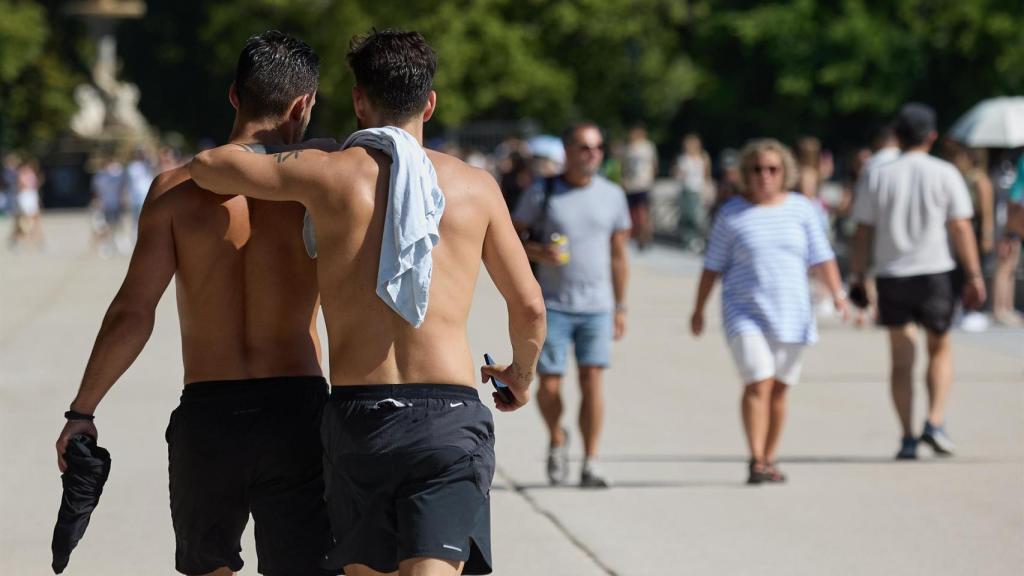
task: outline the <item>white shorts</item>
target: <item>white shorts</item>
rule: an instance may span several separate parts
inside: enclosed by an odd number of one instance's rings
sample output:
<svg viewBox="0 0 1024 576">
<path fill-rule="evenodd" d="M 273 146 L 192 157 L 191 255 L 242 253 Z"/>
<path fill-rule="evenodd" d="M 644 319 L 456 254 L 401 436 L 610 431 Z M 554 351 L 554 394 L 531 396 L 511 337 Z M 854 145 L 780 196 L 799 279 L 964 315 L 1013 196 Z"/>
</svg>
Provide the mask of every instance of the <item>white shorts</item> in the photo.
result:
<svg viewBox="0 0 1024 576">
<path fill-rule="evenodd" d="M 742 333 L 731 338 L 728 343 L 736 366 L 745 385 L 773 378 L 778 381 L 791 386 L 798 383 L 802 367 L 801 356 L 804 345 L 797 343 L 786 343 L 770 340 L 760 333 Z"/>
</svg>

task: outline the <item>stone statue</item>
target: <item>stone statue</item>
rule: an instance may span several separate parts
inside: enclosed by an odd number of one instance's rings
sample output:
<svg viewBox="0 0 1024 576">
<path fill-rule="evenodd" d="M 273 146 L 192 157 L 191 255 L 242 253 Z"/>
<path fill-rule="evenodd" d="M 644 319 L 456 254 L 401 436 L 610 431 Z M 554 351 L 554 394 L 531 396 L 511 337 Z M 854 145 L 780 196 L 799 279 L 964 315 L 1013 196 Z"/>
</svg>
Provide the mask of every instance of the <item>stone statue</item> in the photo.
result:
<svg viewBox="0 0 1024 576">
<path fill-rule="evenodd" d="M 70 125 L 73 132 L 81 137 L 92 138 L 98 137 L 102 134 L 106 117 L 106 106 L 102 97 L 97 89 L 90 84 L 81 84 L 75 88 L 74 99 L 78 107 L 78 112 L 71 118 Z"/>
</svg>

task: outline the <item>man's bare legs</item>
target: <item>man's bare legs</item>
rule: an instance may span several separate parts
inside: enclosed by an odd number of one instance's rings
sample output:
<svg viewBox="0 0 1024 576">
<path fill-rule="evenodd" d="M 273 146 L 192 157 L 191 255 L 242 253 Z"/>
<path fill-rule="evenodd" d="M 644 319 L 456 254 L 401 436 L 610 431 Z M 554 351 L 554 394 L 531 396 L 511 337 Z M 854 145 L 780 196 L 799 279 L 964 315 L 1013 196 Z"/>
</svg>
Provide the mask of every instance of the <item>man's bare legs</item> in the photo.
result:
<svg viewBox="0 0 1024 576">
<path fill-rule="evenodd" d="M 604 413 L 603 378 L 603 367 L 593 366 L 579 366 L 579 374 L 581 393 L 581 403 L 579 415 L 579 424 L 584 443 L 585 457 L 589 461 L 597 456 L 599 438 L 603 427 Z"/>
<path fill-rule="evenodd" d="M 412 558 L 400 562 L 398 571 L 387 573 L 379 572 L 361 564 L 351 564 L 344 567 L 345 576 L 455 576 L 460 575 L 465 563 L 433 558 Z"/>
<path fill-rule="evenodd" d="M 227 567 L 222 567 L 215 570 L 203 576 L 232 576 L 236 573 L 232 571 Z"/>
<path fill-rule="evenodd" d="M 775 380 L 771 389 L 769 421 L 764 452 L 765 462 L 772 463 L 776 461 L 777 450 L 786 418 L 787 408 L 787 394 L 789 386 L 781 381 Z"/>
<path fill-rule="evenodd" d="M 560 421 L 564 408 L 560 392 L 562 380 L 562 374 L 540 374 L 540 385 L 537 395 L 538 406 L 549 432 L 551 446 L 560 446 L 564 444 L 566 439 L 563 430 L 560 425 Z"/>
<path fill-rule="evenodd" d="M 944 422 L 944 415 L 952 383 L 952 372 L 953 368 L 951 338 L 949 333 L 938 334 L 928 331 L 927 336 L 927 344 L 929 356 L 929 361 L 927 373 L 927 383 L 929 394 L 929 402 L 928 421 L 935 426 L 942 426 Z"/>
<path fill-rule="evenodd" d="M 901 426 L 903 437 L 908 438 L 913 436 L 912 425 L 912 411 L 913 391 L 912 387 L 913 369 L 915 358 L 915 347 L 917 332 L 916 326 L 911 323 L 898 327 L 889 328 L 891 361 L 891 368 L 890 381 L 892 398 Z"/>
</svg>

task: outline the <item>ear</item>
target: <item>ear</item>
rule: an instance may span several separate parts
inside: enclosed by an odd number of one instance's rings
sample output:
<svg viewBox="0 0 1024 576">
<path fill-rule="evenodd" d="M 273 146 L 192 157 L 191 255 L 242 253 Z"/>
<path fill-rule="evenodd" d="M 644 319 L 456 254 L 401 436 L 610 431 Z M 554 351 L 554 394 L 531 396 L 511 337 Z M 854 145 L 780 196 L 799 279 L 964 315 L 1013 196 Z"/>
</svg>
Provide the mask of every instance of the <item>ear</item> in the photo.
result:
<svg viewBox="0 0 1024 576">
<path fill-rule="evenodd" d="M 435 91 L 431 90 L 428 96 L 427 103 L 422 116 L 424 123 L 428 122 L 432 117 L 436 109 L 436 104 L 437 96 Z"/>
<path fill-rule="evenodd" d="M 295 98 L 289 107 L 286 118 L 290 121 L 302 121 L 305 117 L 307 109 L 312 107 L 312 94 L 305 94 Z"/>
<path fill-rule="evenodd" d="M 367 104 L 365 92 L 358 86 L 354 86 L 352 90 L 352 98 L 354 111 L 359 121 L 364 122 L 368 111 L 366 110 Z"/>
<path fill-rule="evenodd" d="M 239 102 L 235 83 L 233 81 L 229 88 L 228 98 L 233 108 L 237 111 L 239 107 Z"/>
</svg>

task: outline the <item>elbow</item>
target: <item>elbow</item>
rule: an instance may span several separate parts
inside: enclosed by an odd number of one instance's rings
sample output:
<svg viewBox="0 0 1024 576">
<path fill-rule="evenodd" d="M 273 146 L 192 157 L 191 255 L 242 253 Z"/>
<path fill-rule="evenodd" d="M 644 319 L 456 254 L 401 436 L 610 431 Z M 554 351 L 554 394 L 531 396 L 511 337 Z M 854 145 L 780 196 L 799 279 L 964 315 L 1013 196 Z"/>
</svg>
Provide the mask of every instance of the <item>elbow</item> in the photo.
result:
<svg viewBox="0 0 1024 576">
<path fill-rule="evenodd" d="M 527 298 L 522 301 L 518 311 L 518 315 L 523 322 L 529 324 L 546 325 L 546 308 L 543 297 L 538 289 L 536 293 Z"/>
<path fill-rule="evenodd" d="M 155 306 L 147 306 L 135 303 L 119 301 L 115 301 L 111 305 L 104 319 L 103 325 L 121 334 L 140 331 L 148 335 L 155 323 Z"/>
</svg>

